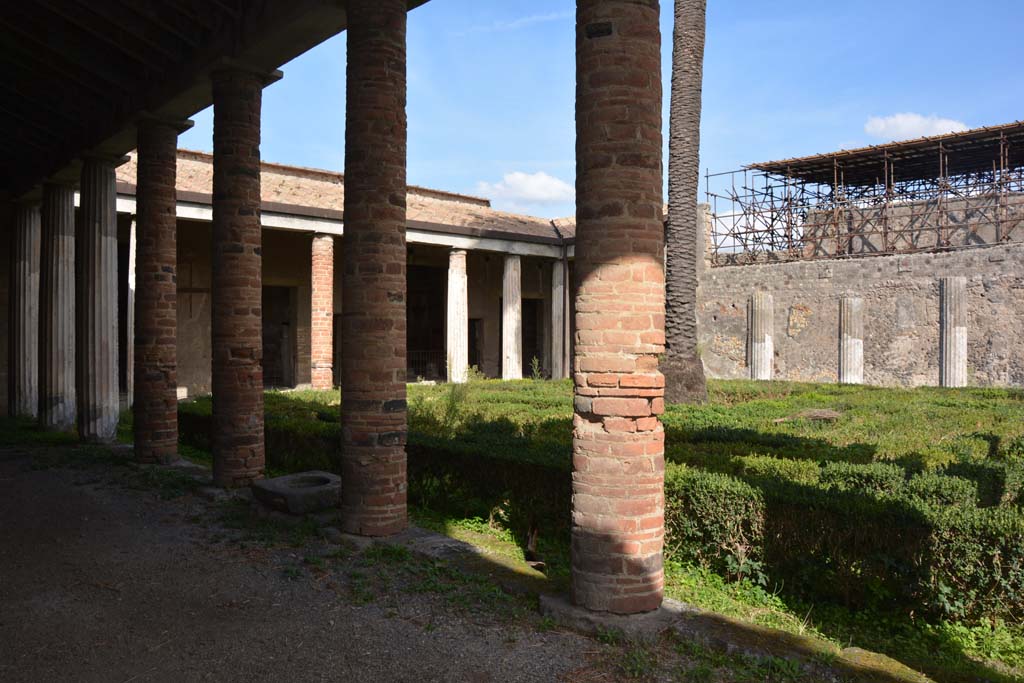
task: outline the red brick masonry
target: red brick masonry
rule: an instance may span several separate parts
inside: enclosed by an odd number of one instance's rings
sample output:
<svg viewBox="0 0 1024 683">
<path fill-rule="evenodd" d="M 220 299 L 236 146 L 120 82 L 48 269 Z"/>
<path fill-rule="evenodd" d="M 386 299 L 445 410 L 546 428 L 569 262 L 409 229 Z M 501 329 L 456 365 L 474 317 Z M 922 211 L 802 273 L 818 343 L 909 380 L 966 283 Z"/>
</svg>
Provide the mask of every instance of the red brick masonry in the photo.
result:
<svg viewBox="0 0 1024 683">
<path fill-rule="evenodd" d="M 333 385 L 333 358 L 334 236 L 327 234 L 316 234 L 312 240 L 311 327 L 311 342 L 312 384 L 314 389 L 330 389 Z"/>
<path fill-rule="evenodd" d="M 212 382 L 214 429 L 212 436 L 215 484 L 226 487 L 246 486 L 264 474 L 264 433 L 262 354 L 262 298 L 260 200 L 260 120 L 263 77 L 241 70 L 225 70 L 213 73 L 214 136 L 212 295 Z"/>
<path fill-rule="evenodd" d="M 136 233 L 136 290 L 135 294 L 134 403 L 135 455 L 140 462 L 165 464 L 177 460 L 177 370 L 176 197 L 175 190 L 178 128 L 169 123 L 155 120 L 143 120 L 138 128 L 138 179 Z"/>
<path fill-rule="evenodd" d="M 658 608 L 663 594 L 664 433 L 657 416 L 663 412 L 664 379 L 658 370 L 658 356 L 664 349 L 664 306 L 661 109 L 659 7 L 657 0 L 579 0 L 577 6 L 577 194 L 575 388 L 572 555 L 572 598 L 576 604 L 598 612 L 635 613 Z"/>
<path fill-rule="evenodd" d="M 371 536 L 394 534 L 406 527 L 406 263 L 406 0 L 350 0 L 348 7 L 348 52 L 344 213 L 345 219 L 342 354 L 342 525 L 347 532 Z"/>
</svg>

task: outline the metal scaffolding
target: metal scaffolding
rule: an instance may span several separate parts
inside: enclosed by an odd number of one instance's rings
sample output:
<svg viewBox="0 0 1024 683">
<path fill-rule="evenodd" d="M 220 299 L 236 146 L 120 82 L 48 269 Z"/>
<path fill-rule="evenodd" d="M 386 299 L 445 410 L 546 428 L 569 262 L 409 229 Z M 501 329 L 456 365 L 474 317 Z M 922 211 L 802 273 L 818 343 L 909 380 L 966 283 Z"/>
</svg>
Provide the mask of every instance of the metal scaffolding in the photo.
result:
<svg viewBox="0 0 1024 683">
<path fill-rule="evenodd" d="M 1024 121 L 1010 124 L 814 156 L 754 164 L 737 171 L 706 175 L 706 193 L 711 215 L 710 255 L 713 265 L 734 265 L 780 261 L 841 258 L 963 248 L 1024 240 Z"/>
</svg>

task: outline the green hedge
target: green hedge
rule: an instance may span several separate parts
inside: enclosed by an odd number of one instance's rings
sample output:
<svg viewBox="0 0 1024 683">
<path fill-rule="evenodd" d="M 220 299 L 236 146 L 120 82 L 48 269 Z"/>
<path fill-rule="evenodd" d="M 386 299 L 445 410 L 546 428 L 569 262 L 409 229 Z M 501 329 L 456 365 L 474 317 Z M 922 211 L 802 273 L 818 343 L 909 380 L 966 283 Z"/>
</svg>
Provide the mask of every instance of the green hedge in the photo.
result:
<svg viewBox="0 0 1024 683">
<path fill-rule="evenodd" d="M 706 457 L 699 468 L 669 463 L 666 470 L 666 553 L 669 560 L 696 563 L 733 578 L 748 577 L 808 598 L 858 606 L 878 605 L 972 621 L 993 617 L 1024 623 L 1024 518 L 1015 505 L 1021 492 L 1021 467 L 1014 462 L 984 460 L 908 475 L 908 471 L 892 463 L 857 464 L 786 459 L 759 455 Z M 437 511 L 468 517 L 496 515 L 522 540 L 533 529 L 548 537 L 566 538 L 569 527 L 571 499 L 570 465 L 562 421 L 539 422 L 525 428 L 505 419 L 447 418 L 448 413 L 411 410 L 408 454 L 409 502 Z M 269 398 L 266 424 L 267 466 L 271 470 L 337 469 L 340 435 L 337 406 L 276 407 L 277 398 Z M 208 450 L 212 420 L 208 399 L 181 405 L 178 418 L 183 442 Z"/>
</svg>

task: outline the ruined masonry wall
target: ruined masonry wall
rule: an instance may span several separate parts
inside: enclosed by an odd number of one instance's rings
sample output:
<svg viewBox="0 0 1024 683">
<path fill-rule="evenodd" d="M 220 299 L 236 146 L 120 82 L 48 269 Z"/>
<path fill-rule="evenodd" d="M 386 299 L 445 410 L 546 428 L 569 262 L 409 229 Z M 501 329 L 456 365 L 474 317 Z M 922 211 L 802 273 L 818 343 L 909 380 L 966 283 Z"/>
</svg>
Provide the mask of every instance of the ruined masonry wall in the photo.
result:
<svg viewBox="0 0 1024 683">
<path fill-rule="evenodd" d="M 755 289 L 763 289 L 774 296 L 774 379 L 815 382 L 837 382 L 839 349 L 839 301 L 844 294 L 864 298 L 864 382 L 884 386 L 939 385 L 939 277 L 960 276 L 967 277 L 968 351 L 968 384 L 974 386 L 1023 386 L 1024 376 L 1024 245 L 1013 244 L 941 253 L 885 256 L 854 259 L 703 268 L 698 293 L 698 322 L 701 353 L 708 375 L 717 378 L 749 378 L 746 356 L 748 334 L 747 303 Z"/>
</svg>

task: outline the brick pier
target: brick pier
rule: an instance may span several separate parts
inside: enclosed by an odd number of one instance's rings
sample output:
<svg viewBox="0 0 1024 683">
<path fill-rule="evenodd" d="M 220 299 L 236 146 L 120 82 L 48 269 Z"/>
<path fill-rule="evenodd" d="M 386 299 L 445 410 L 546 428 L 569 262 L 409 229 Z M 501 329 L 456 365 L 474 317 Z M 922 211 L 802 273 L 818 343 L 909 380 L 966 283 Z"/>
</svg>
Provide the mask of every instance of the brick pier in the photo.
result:
<svg viewBox="0 0 1024 683">
<path fill-rule="evenodd" d="M 665 345 L 662 198 L 662 161 L 659 3 L 655 0 L 579 0 L 577 7 L 577 238 L 576 247 L 575 406 L 573 452 L 572 601 L 590 610 L 629 614 L 658 609 L 663 595 L 664 432 L 657 416 L 663 412 L 664 379 L 658 369 L 658 357 Z"/>
<path fill-rule="evenodd" d="M 342 526 L 347 532 L 370 536 L 391 535 L 406 527 L 406 446 L 407 430 L 406 383 L 406 157 L 407 135 L 406 100 L 406 0 L 349 0 L 344 217 L 345 221 L 342 354 Z"/>
</svg>

